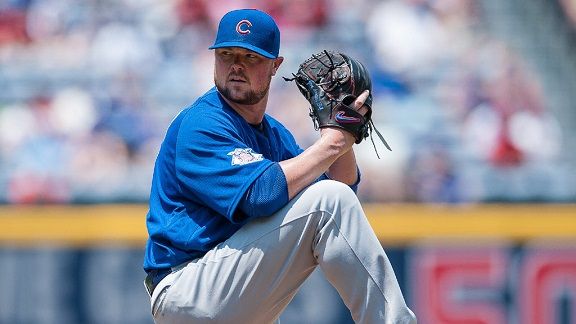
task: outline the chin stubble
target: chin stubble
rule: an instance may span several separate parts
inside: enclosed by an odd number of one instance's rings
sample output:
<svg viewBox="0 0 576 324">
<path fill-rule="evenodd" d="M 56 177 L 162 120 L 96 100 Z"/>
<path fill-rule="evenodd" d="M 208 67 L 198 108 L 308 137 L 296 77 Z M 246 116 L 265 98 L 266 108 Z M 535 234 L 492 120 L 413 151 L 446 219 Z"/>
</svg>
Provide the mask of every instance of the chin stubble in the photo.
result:
<svg viewBox="0 0 576 324">
<path fill-rule="evenodd" d="M 232 92 L 229 87 L 224 86 L 217 82 L 215 82 L 217 88 L 220 93 L 227 99 L 232 102 L 245 105 L 251 105 L 256 104 L 262 100 L 266 95 L 269 89 L 269 84 L 261 91 L 255 91 L 251 90 L 247 92 L 243 93 L 242 97 L 236 97 L 232 96 Z"/>
</svg>

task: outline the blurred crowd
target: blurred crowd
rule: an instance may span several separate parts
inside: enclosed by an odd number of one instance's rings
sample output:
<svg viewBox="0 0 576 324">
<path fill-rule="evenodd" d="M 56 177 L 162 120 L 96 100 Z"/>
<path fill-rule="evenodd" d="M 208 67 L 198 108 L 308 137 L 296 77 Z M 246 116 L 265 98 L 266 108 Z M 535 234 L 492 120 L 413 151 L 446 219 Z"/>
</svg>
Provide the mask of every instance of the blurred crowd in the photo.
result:
<svg viewBox="0 0 576 324">
<path fill-rule="evenodd" d="M 146 202 L 155 158 L 168 123 L 183 108 L 213 85 L 213 54 L 209 49 L 220 17 L 231 8 L 252 7 L 264 9 L 276 18 L 282 33 L 281 55 L 286 59 L 272 85 L 268 112 L 291 128 L 302 147 L 307 147 L 318 136 L 309 118 L 307 104 L 293 83 L 284 82 L 280 76 L 289 76 L 305 58 L 324 49 L 340 50 L 364 62 L 372 74 L 375 124 L 394 149 L 388 153 L 377 139 L 361 143 L 356 150 L 364 181 L 358 195 L 367 202 L 421 202 L 454 203 L 498 201 L 563 201 L 575 198 L 558 153 L 562 150 L 563 132 L 545 100 L 539 79 L 520 54 L 487 32 L 478 0 L 237 0 L 233 1 L 215 0 L 5 0 L 0 2 L 0 203 L 59 203 Z"/>
<path fill-rule="evenodd" d="M 561 9 L 565 14 L 569 21 L 572 26 L 576 29 L 576 0 L 560 0 Z"/>
</svg>

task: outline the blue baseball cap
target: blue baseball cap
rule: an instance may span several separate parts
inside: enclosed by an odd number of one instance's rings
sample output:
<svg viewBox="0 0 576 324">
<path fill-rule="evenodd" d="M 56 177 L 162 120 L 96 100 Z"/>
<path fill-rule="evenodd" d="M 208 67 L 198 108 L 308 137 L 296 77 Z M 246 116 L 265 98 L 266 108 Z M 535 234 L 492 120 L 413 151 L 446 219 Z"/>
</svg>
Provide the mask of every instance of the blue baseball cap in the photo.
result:
<svg viewBox="0 0 576 324">
<path fill-rule="evenodd" d="M 267 13 L 254 9 L 241 9 L 231 11 L 225 14 L 220 21 L 215 42 L 209 49 L 214 49 L 224 47 L 241 47 L 255 52 L 268 58 L 277 58 L 279 54 L 280 40 L 280 32 L 278 27 L 273 18 Z"/>
</svg>

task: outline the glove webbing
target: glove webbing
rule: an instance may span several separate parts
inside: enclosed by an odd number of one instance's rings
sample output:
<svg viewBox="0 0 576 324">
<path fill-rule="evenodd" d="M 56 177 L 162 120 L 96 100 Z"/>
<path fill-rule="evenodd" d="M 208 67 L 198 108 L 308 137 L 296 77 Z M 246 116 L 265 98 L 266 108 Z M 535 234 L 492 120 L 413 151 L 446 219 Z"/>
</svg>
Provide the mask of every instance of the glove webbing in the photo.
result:
<svg viewBox="0 0 576 324">
<path fill-rule="evenodd" d="M 328 71 L 324 75 L 328 74 L 330 75 L 330 79 L 325 81 L 326 82 L 322 82 L 316 83 L 320 86 L 327 85 L 329 84 L 329 86 L 326 90 L 327 94 L 328 93 L 334 89 L 336 85 L 340 83 L 340 81 L 346 77 L 344 74 L 344 76 L 340 76 L 336 79 L 333 78 L 333 74 L 332 73 L 337 67 L 334 63 L 334 62 L 331 56 L 327 50 L 324 50 L 324 52 L 330 62 L 330 65 L 326 65 L 319 57 L 314 54 L 312 54 L 312 58 L 313 58 L 320 62 L 324 67 L 328 69 Z M 347 76 L 350 77 L 352 76 Z"/>
<path fill-rule="evenodd" d="M 344 76 L 340 76 L 340 78 L 335 80 L 332 77 L 332 71 L 336 69 L 336 67 L 332 59 L 327 50 L 323 50 L 330 62 L 330 65 L 327 65 L 314 54 L 312 54 L 312 57 L 320 62 L 323 66 L 328 69 L 327 75 L 329 73 L 331 77 L 330 79 L 322 83 L 318 83 L 319 86 L 323 85 L 330 84 L 329 90 L 336 86 Z M 389 151 L 393 151 L 389 145 L 379 131 L 378 131 L 373 122 L 371 118 L 368 123 L 369 134 L 378 159 L 380 159 L 372 134 L 374 130 L 382 142 Z M 314 126 L 317 131 L 318 128 L 317 120 L 313 117 L 313 111 L 311 108 L 310 114 L 314 121 Z M 333 111 L 331 106 L 330 117 L 332 118 Z M 333 105 L 333 100 L 331 100 L 331 105 Z"/>
<path fill-rule="evenodd" d="M 327 93 L 335 87 L 346 76 L 341 76 L 337 79 L 334 78 L 332 73 L 337 67 L 331 57 L 327 50 L 323 50 L 331 64 L 329 65 L 325 64 L 317 55 L 313 54 L 309 60 L 315 59 L 321 63 L 328 71 L 323 75 L 330 74 L 330 79 L 322 82 L 318 82 L 317 85 L 320 86 L 329 85 L 326 92 Z M 372 134 L 374 130 L 382 142 L 389 151 L 393 151 L 390 146 L 375 126 L 372 119 L 368 119 L 367 126 L 369 131 L 369 135 L 378 159 L 380 159 L 374 140 L 374 139 Z M 316 131 L 319 130 L 319 124 L 317 116 L 315 115 L 312 107 L 310 107 L 309 115 L 313 121 L 314 128 Z M 331 99 L 330 102 L 330 118 L 332 118 L 334 103 L 335 100 Z M 284 81 L 293 81 L 299 77 L 292 72 L 293 78 L 289 78 L 283 77 Z M 311 69 L 316 69 L 316 67 L 311 67 Z"/>
</svg>

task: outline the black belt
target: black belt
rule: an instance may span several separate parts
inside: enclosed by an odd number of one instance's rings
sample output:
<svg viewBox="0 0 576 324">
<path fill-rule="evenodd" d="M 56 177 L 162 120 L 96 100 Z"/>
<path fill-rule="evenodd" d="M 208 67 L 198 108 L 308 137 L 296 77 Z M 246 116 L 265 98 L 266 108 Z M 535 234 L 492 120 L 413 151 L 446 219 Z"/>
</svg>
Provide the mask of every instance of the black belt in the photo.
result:
<svg viewBox="0 0 576 324">
<path fill-rule="evenodd" d="M 159 269 L 155 270 L 151 270 L 147 275 L 145 279 L 144 283 L 149 295 L 152 296 L 154 290 L 160 281 L 165 278 L 168 274 L 170 274 L 172 270 L 170 269 Z"/>
</svg>

